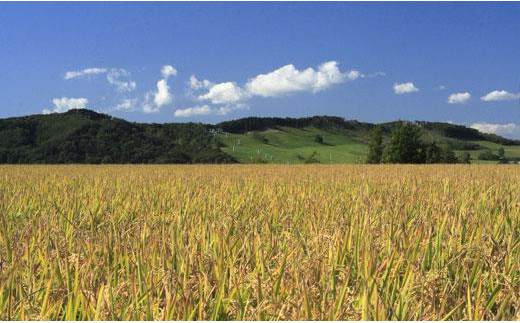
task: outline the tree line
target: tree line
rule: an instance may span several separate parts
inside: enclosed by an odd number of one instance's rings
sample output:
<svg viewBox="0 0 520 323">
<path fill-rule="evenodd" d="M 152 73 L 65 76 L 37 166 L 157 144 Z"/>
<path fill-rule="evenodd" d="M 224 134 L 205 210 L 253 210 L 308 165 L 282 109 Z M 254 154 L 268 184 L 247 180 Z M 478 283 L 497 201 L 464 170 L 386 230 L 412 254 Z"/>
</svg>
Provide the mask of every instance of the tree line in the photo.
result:
<svg viewBox="0 0 520 323">
<path fill-rule="evenodd" d="M 259 117 L 250 117 L 234 120 L 222 122 L 215 126 L 225 132 L 234 133 L 244 133 L 252 131 L 260 131 L 271 128 L 284 127 L 298 128 L 313 127 L 325 130 L 345 129 L 352 130 L 367 130 L 370 128 L 371 124 L 359 122 L 354 120 L 345 120 L 344 118 L 332 116 L 314 116 L 310 117 L 297 118 Z"/>
<path fill-rule="evenodd" d="M 381 126 L 376 126 L 370 131 L 369 138 L 369 148 L 366 162 L 370 164 L 389 163 L 424 164 L 447 163 L 470 163 L 470 153 L 465 153 L 460 160 L 450 148 L 438 146 L 435 141 L 425 142 L 422 138 L 422 132 L 420 127 L 410 122 L 399 121 L 395 123 L 388 139 L 384 144 L 383 137 L 383 130 Z"/>
</svg>

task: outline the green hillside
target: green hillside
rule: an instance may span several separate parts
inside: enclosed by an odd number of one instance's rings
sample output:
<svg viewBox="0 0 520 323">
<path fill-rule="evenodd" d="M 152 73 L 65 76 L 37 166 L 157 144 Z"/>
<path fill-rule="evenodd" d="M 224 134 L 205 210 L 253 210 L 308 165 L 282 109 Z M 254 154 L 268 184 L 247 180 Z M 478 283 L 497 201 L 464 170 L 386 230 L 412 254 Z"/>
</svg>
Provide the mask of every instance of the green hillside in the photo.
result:
<svg viewBox="0 0 520 323">
<path fill-rule="evenodd" d="M 224 124 L 229 129 L 237 130 L 238 133 L 226 132 L 213 134 L 225 145 L 221 149 L 241 163 L 282 163 L 299 164 L 312 162 L 325 164 L 334 163 L 364 163 L 368 148 L 368 131 L 373 125 L 360 123 L 354 130 L 351 126 L 353 121 L 346 121 L 345 127 L 337 124 L 332 127 L 324 126 L 322 130 L 313 125 L 298 127 L 277 126 L 271 122 L 267 122 L 273 128 L 266 128 L 262 125 L 254 127 L 249 126 L 238 129 L 230 126 L 231 121 Z M 520 142 L 493 135 L 480 133 L 476 130 L 457 125 L 425 122 L 421 123 L 423 138 L 426 142 L 435 142 L 444 147 L 449 147 L 460 157 L 466 152 L 470 153 L 472 163 L 482 164 L 487 163 L 495 164 L 499 161 L 480 160 L 479 156 L 488 150 L 497 155 L 499 148 L 504 148 L 506 157 L 520 159 Z M 386 137 L 390 133 L 393 123 L 382 124 Z M 317 135 L 323 137 L 323 143 L 318 143 L 315 139 Z M 243 131 L 247 127 L 257 129 L 252 131 Z"/>
<path fill-rule="evenodd" d="M 478 156 L 487 150 L 491 150 L 496 152 L 502 147 L 505 151 L 505 155 L 510 158 L 520 159 L 520 145 L 502 145 L 487 141 L 479 141 L 475 142 L 482 147 L 476 150 L 465 150 L 469 152 L 472 158 L 472 162 L 479 163 L 495 164 L 497 161 L 492 161 L 478 160 Z M 460 155 L 465 151 L 463 150 L 456 150 L 456 153 Z"/>
<path fill-rule="evenodd" d="M 249 132 L 242 134 L 217 134 L 218 138 L 224 143 L 223 151 L 232 156 L 241 163 L 261 162 L 272 163 L 305 163 L 310 157 L 321 163 L 362 163 L 368 147 L 359 136 L 348 136 L 344 134 L 330 132 L 310 127 L 300 129 L 285 127 L 261 131 Z M 316 135 L 320 135 L 323 139 L 323 143 L 318 143 L 314 140 Z"/>
</svg>

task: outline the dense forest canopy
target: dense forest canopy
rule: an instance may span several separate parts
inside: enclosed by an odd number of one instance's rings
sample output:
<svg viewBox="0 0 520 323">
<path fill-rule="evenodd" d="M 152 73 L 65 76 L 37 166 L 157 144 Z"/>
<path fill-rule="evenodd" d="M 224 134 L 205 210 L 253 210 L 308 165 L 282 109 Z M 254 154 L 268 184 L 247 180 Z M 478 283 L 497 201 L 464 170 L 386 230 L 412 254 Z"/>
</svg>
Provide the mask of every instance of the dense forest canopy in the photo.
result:
<svg viewBox="0 0 520 323">
<path fill-rule="evenodd" d="M 331 116 L 312 116 L 314 117 L 294 118 L 255 117 L 249 117 L 230 121 L 226 121 L 216 125 L 225 132 L 236 133 L 243 133 L 251 131 L 259 131 L 271 128 L 282 127 L 302 128 L 309 127 L 315 127 L 319 129 L 330 130 L 338 129 L 359 130 L 368 130 L 373 126 L 368 123 L 362 123 L 354 120 L 350 121 L 345 120 L 344 118 Z"/>
<path fill-rule="evenodd" d="M 129 122 L 91 111 L 83 110 L 71 110 L 62 114 L 38 115 L 19 118 L 0 119 L 0 163 L 168 163 L 225 163 L 234 162 L 233 158 L 220 151 L 218 143 L 202 124 L 189 123 L 183 124 L 143 124 Z"/>
</svg>

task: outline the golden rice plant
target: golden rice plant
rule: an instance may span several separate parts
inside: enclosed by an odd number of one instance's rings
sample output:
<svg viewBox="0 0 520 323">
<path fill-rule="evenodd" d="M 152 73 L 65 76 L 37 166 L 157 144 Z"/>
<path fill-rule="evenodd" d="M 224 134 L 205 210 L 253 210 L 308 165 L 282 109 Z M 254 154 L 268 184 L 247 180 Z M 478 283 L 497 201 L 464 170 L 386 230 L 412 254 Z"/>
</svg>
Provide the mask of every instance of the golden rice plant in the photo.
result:
<svg viewBox="0 0 520 323">
<path fill-rule="evenodd" d="M 520 168 L 516 166 L 439 165 L 435 166 L 266 166 L 0 166 L 0 319 L 5 320 L 297 320 L 484 320 L 520 320 Z"/>
</svg>

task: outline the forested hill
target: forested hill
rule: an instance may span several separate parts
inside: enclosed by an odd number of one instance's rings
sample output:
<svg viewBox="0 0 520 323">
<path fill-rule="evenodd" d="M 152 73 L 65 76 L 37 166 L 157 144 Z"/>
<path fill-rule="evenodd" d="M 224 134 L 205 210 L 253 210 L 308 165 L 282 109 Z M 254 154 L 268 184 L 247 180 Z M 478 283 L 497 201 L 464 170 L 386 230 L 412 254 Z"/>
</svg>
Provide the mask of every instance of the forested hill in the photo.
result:
<svg viewBox="0 0 520 323">
<path fill-rule="evenodd" d="M 209 133 L 204 125 L 192 123 L 176 124 L 152 124 L 134 123 L 88 110 L 82 109 L 59 114 L 39 115 L 4 119 L 0 119 L 0 163 L 163 163 L 228 163 L 236 161 L 220 149 L 217 140 Z"/>
<path fill-rule="evenodd" d="M 284 118 L 252 117 L 211 125 L 196 123 L 147 124 L 130 122 L 88 110 L 82 109 L 59 114 L 39 115 L 0 119 L 0 163 L 142 163 L 218 163 L 251 162 L 296 163 L 312 160 L 319 162 L 346 163 L 362 162 L 366 156 L 368 134 L 375 124 L 366 123 L 329 116 L 318 116 L 303 118 Z M 506 150 L 506 155 L 520 157 L 520 142 L 493 135 L 482 133 L 474 129 L 446 123 L 416 122 L 421 128 L 426 141 L 433 141 L 461 153 L 468 150 L 474 159 L 479 159 L 479 155 L 486 153 L 490 159 L 502 145 Z M 385 139 L 390 133 L 395 123 L 386 123 L 381 126 Z"/>
</svg>

